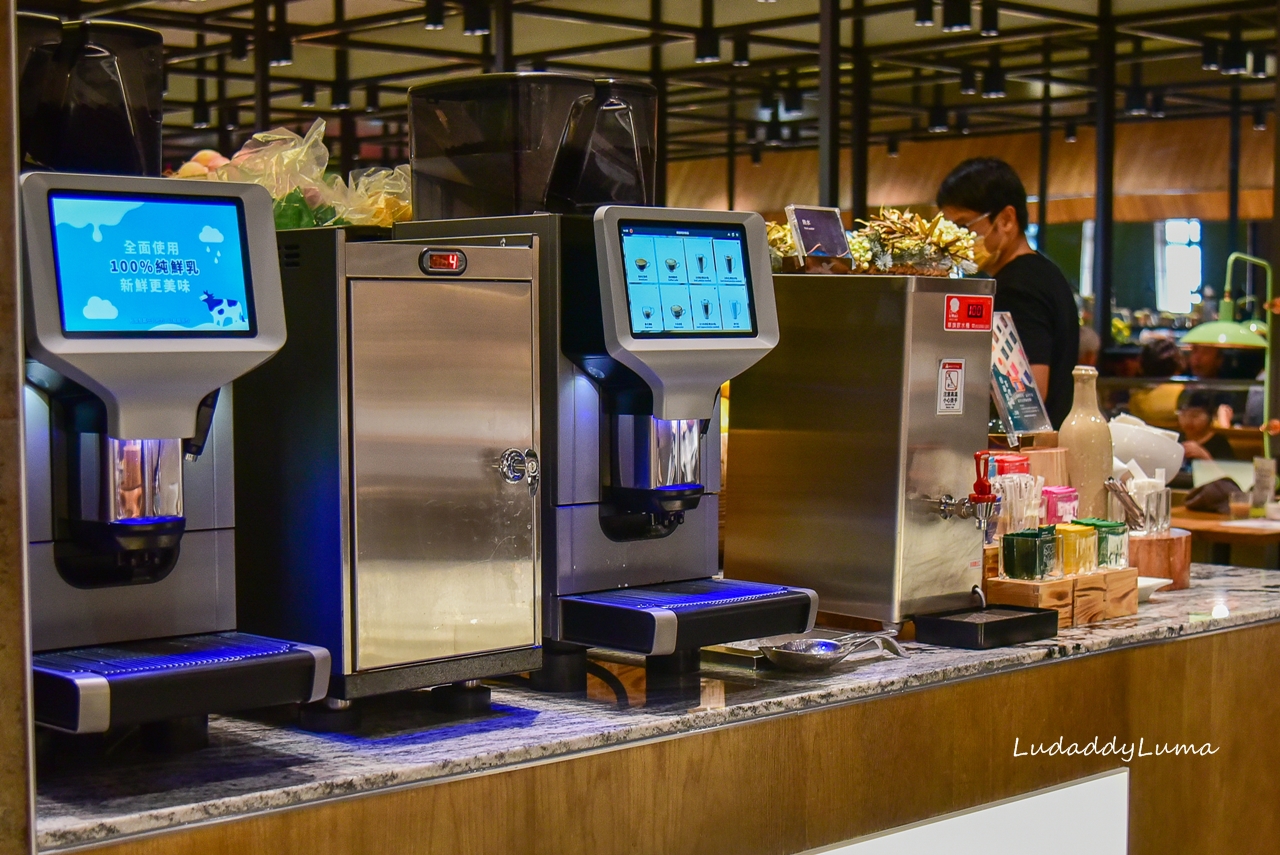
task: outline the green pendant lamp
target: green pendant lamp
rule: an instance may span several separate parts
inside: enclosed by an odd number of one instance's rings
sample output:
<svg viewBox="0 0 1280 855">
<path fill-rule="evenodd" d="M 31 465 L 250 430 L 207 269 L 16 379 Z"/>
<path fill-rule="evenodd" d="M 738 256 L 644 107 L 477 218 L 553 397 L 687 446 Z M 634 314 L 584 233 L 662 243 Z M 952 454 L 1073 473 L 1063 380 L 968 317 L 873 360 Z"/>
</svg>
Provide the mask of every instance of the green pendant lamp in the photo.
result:
<svg viewBox="0 0 1280 855">
<path fill-rule="evenodd" d="M 1265 348 L 1263 438 L 1265 457 L 1272 457 L 1272 437 L 1265 429 L 1273 417 L 1272 396 L 1272 349 L 1268 339 L 1259 334 L 1267 329 L 1269 319 L 1265 314 L 1262 320 L 1243 324 L 1226 321 L 1217 321 L 1198 325 L 1184 335 L 1182 342 L 1186 344 L 1226 347 Z M 1265 271 L 1266 281 L 1264 312 L 1271 313 L 1276 308 L 1271 265 L 1266 260 L 1235 251 L 1228 256 L 1223 300 L 1220 306 L 1220 314 L 1231 318 L 1234 314 L 1234 304 L 1230 292 L 1234 263 L 1238 261 L 1258 266 Z"/>
<path fill-rule="evenodd" d="M 1181 339 L 1181 344 L 1208 346 L 1226 348 L 1266 348 L 1267 340 L 1243 323 L 1219 320 L 1200 324 L 1188 331 Z"/>
</svg>

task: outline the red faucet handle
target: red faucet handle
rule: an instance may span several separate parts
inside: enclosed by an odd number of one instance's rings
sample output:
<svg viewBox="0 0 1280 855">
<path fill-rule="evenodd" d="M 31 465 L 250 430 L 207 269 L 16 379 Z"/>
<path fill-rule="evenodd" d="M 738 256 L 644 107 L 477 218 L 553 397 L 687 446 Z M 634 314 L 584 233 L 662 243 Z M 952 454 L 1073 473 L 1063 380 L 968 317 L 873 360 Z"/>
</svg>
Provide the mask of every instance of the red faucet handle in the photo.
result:
<svg viewBox="0 0 1280 855">
<path fill-rule="evenodd" d="M 992 492 L 991 485 L 987 477 L 987 462 L 991 452 L 985 450 L 976 452 L 974 456 L 975 462 L 976 478 L 973 489 L 974 491 L 973 495 L 989 496 Z"/>
</svg>

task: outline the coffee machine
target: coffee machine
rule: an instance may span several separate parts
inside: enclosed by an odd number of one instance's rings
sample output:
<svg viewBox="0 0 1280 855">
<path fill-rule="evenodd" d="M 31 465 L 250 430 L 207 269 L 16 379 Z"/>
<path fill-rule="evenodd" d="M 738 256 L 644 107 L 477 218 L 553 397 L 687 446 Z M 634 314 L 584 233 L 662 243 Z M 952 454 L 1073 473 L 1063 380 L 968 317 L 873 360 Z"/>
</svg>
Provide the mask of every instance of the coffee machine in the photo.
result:
<svg viewBox="0 0 1280 855">
<path fill-rule="evenodd" d="M 152 176 L 161 175 L 161 129 L 163 117 L 164 67 L 163 39 L 160 31 L 127 23 L 92 20 L 63 22 L 50 16 L 21 12 L 16 14 L 17 28 L 21 168 L 59 171 Z"/>
<path fill-rule="evenodd" d="M 599 647 L 644 654 L 654 666 L 678 671 L 696 669 L 700 646 L 812 628 L 817 597 L 808 589 L 714 578 L 718 573 L 719 393 L 720 385 L 767 354 L 778 339 L 765 227 L 756 214 L 652 208 L 656 93 L 648 84 L 524 72 L 452 80 L 414 87 L 409 94 L 416 222 L 397 225 L 395 235 L 445 249 L 518 246 L 536 252 L 540 311 L 535 329 L 540 376 L 540 491 L 544 669 L 537 682 L 552 689 L 579 689 L 585 684 L 586 648 Z"/>
<path fill-rule="evenodd" d="M 182 741 L 202 739 L 209 713 L 316 700 L 326 693 L 330 654 L 323 648 L 237 632 L 235 602 L 235 509 L 233 501 L 230 397 L 222 387 L 275 355 L 287 338 L 274 243 L 272 200 L 262 187 L 227 183 L 177 182 L 166 179 L 37 172 L 21 176 L 26 369 L 24 397 L 28 572 L 35 718 L 42 727 L 87 734 L 140 723 L 163 742 L 170 726 Z"/>
</svg>

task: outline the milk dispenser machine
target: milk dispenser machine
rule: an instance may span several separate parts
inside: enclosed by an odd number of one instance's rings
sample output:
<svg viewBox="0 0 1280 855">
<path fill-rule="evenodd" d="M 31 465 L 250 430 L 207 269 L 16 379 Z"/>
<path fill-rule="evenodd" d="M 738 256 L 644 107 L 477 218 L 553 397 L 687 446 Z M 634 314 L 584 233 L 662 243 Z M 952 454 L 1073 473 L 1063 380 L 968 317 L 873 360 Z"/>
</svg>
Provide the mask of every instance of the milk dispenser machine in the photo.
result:
<svg viewBox="0 0 1280 855">
<path fill-rule="evenodd" d="M 230 399 L 218 389 L 272 357 L 286 339 L 274 242 L 272 200 L 256 185 L 32 172 L 21 181 L 26 368 L 24 399 L 29 591 L 35 719 L 39 725 L 73 733 L 96 733 L 140 723 L 157 739 L 199 744 L 209 713 L 316 700 L 326 694 L 330 654 L 321 647 L 236 632 Z"/>
<path fill-rule="evenodd" d="M 460 255 L 520 247 L 536 252 L 537 315 L 532 319 L 539 376 L 539 498 L 545 669 L 535 682 L 549 688 L 578 689 L 585 685 L 586 648 L 599 647 L 645 654 L 652 666 L 676 671 L 696 669 L 700 646 L 812 628 L 817 597 L 805 588 L 717 579 L 720 386 L 769 352 L 779 340 L 764 222 L 757 214 L 650 208 L 653 200 L 656 92 L 648 84 L 550 74 L 488 74 L 418 86 L 410 92 L 415 213 L 421 221 L 397 225 L 395 235 Z"/>
</svg>

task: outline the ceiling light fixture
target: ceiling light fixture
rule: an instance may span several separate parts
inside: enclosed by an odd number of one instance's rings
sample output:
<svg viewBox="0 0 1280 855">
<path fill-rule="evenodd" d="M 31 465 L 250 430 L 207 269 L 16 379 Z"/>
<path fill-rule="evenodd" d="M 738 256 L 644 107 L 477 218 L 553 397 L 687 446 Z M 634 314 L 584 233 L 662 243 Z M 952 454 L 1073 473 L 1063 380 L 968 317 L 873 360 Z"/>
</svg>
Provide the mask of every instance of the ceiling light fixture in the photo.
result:
<svg viewBox="0 0 1280 855">
<path fill-rule="evenodd" d="M 1065 125 L 1064 130 L 1064 140 L 1068 143 L 1075 143 L 1078 139 L 1076 122 L 1072 121 L 1068 121 Z"/>
<path fill-rule="evenodd" d="M 986 99 L 1002 98 L 1006 96 L 1005 76 L 1001 66 L 1000 51 L 999 45 L 993 45 L 990 50 L 988 65 L 984 71 L 982 82 L 982 97 Z"/>
<path fill-rule="evenodd" d="M 914 22 L 916 26 L 921 27 L 933 26 L 934 22 L 934 0 L 915 0 L 915 13 Z"/>
<path fill-rule="evenodd" d="M 777 144 L 781 142 L 782 138 L 782 123 L 776 109 L 771 116 L 766 126 L 765 140 L 767 144 Z"/>
<path fill-rule="evenodd" d="M 785 110 L 792 115 L 802 113 L 804 108 L 803 97 L 803 91 L 800 86 L 798 69 L 793 67 L 790 71 L 788 88 L 784 91 L 783 104 Z"/>
<path fill-rule="evenodd" d="M 1250 45 L 1247 56 L 1248 75 L 1252 78 L 1263 79 L 1269 76 L 1269 53 L 1267 45 L 1259 43 Z"/>
<path fill-rule="evenodd" d="M 331 93 L 330 104 L 332 109 L 337 110 L 347 110 L 350 106 L 350 87 L 349 83 L 341 82 L 335 82 L 331 88 Z"/>
<path fill-rule="evenodd" d="M 738 67 L 745 67 L 750 65 L 750 45 L 748 37 L 744 35 L 739 35 L 734 37 L 733 42 L 733 54 L 732 65 Z"/>
<path fill-rule="evenodd" d="M 1219 70 L 1220 66 L 1221 44 L 1217 39 L 1205 38 L 1202 45 L 1202 70 Z"/>
<path fill-rule="evenodd" d="M 1156 89 L 1151 92 L 1150 101 L 1149 115 L 1155 118 L 1162 118 L 1166 116 L 1164 91 L 1160 89 Z"/>
<path fill-rule="evenodd" d="M 1232 16 L 1230 28 L 1230 35 L 1227 41 L 1223 44 L 1220 57 L 1219 70 L 1225 75 L 1241 75 L 1247 73 L 1247 50 L 1241 36 L 1242 25 L 1239 16 Z"/>
<path fill-rule="evenodd" d="M 999 36 L 999 10 L 997 0 L 982 0 L 980 7 L 980 34 L 985 37 Z"/>
<path fill-rule="evenodd" d="M 316 83 L 308 81 L 300 84 L 300 98 L 301 106 L 306 107 L 316 107 Z"/>
<path fill-rule="evenodd" d="M 207 101 L 205 87 L 205 80 L 201 78 L 196 81 L 197 96 L 193 109 L 192 127 L 196 129 L 207 129 L 210 125 L 210 109 Z"/>
<path fill-rule="evenodd" d="M 972 29 L 972 8 L 969 0 L 942 0 L 942 31 L 947 33 L 967 31 Z"/>
<path fill-rule="evenodd" d="M 444 0 L 425 0 L 424 11 L 424 29 L 429 30 L 440 30 L 444 28 L 445 24 L 445 5 Z"/>
<path fill-rule="evenodd" d="M 466 0 L 463 4 L 463 34 L 469 36 L 482 36 L 490 34 L 490 8 L 487 0 Z"/>
<path fill-rule="evenodd" d="M 886 153 L 888 157 L 895 158 L 899 156 L 899 142 L 897 137 L 892 135 L 888 137 L 886 144 Z"/>
<path fill-rule="evenodd" d="M 701 7 L 702 18 L 700 27 L 695 36 L 695 63 L 711 63 L 720 61 L 720 38 L 714 27 L 714 0 L 702 0 Z"/>
<path fill-rule="evenodd" d="M 273 28 L 269 39 L 270 49 L 269 64 L 274 67 L 281 67 L 291 65 L 293 61 L 293 50 L 292 41 L 288 32 L 287 9 L 287 0 L 275 0 Z"/>
<path fill-rule="evenodd" d="M 934 91 L 934 103 L 928 114 L 928 133 L 946 133 L 949 129 L 948 112 L 944 102 L 943 84 L 935 84 Z"/>
<path fill-rule="evenodd" d="M 965 66 L 960 69 L 959 88 L 960 93 L 964 95 L 972 95 L 977 94 L 977 76 L 973 67 L 969 66 Z"/>
</svg>

